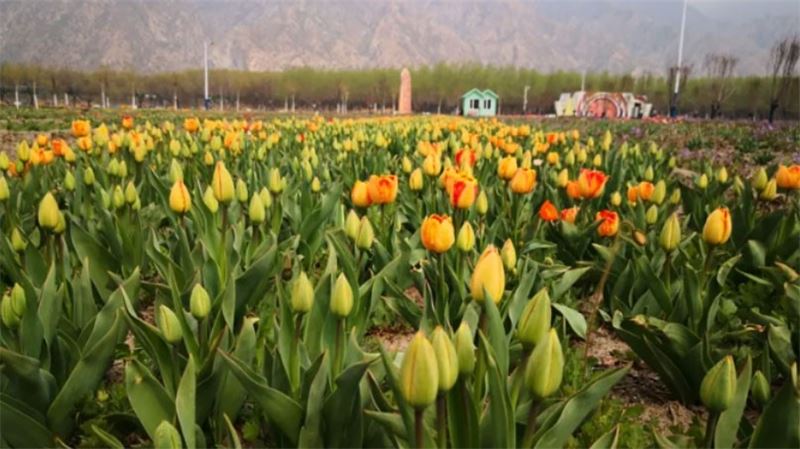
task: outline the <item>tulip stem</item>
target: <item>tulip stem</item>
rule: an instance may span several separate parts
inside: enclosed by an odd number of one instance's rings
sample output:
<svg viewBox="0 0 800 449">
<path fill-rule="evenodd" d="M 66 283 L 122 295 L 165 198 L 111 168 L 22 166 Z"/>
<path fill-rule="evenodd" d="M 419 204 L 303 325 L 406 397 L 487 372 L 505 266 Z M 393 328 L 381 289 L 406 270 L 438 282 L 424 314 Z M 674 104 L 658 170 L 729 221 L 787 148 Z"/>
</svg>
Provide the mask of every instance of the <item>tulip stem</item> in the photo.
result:
<svg viewBox="0 0 800 449">
<path fill-rule="evenodd" d="M 714 438 L 717 425 L 719 418 L 719 414 L 715 412 L 709 411 L 705 436 L 705 441 L 703 447 L 709 449 L 713 449 L 714 445 Z"/>
<path fill-rule="evenodd" d="M 539 411 L 539 403 L 534 399 L 533 399 L 529 408 L 527 424 L 524 437 L 522 443 L 522 448 L 529 448 L 533 446 L 533 440 L 535 435 L 536 427 L 536 419 L 538 415 Z"/>
<path fill-rule="evenodd" d="M 298 313 L 295 322 L 295 326 L 290 356 L 291 384 L 293 392 L 296 395 L 299 390 L 300 373 L 299 354 L 299 344 L 301 333 L 303 315 Z"/>
<path fill-rule="evenodd" d="M 438 317 L 443 325 L 444 323 L 446 306 L 448 298 L 446 291 L 445 264 L 445 254 L 443 253 L 438 255 L 439 281 L 439 295 L 436 301 L 439 309 L 438 311 L 440 316 Z"/>
<path fill-rule="evenodd" d="M 423 422 L 423 415 L 424 409 L 415 409 L 415 448 L 422 448 L 424 443 Z"/>
<path fill-rule="evenodd" d="M 437 437 L 438 447 L 441 449 L 447 449 L 447 420 L 446 397 L 444 393 L 437 396 L 436 404 L 437 420 L 437 431 L 438 435 Z"/>
<path fill-rule="evenodd" d="M 338 375 L 341 370 L 342 361 L 343 353 L 343 343 L 342 336 L 344 324 L 344 319 L 339 319 L 337 325 L 336 330 L 333 367 L 333 378 L 335 379 Z"/>
</svg>

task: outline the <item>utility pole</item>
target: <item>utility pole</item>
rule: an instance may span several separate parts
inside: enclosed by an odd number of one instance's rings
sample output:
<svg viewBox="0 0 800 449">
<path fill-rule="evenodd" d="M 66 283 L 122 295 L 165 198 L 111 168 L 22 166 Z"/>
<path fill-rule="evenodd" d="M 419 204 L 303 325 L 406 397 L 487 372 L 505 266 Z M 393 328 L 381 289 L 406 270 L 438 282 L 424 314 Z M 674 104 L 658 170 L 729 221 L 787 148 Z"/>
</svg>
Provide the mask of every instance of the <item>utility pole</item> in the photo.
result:
<svg viewBox="0 0 800 449">
<path fill-rule="evenodd" d="M 523 114 L 524 116 L 527 112 L 528 96 L 528 92 L 530 88 L 527 84 L 524 88 L 523 99 Z"/>
<path fill-rule="evenodd" d="M 583 91 L 585 91 L 586 73 L 586 69 L 583 69 L 581 79 L 581 86 L 580 90 Z"/>
<path fill-rule="evenodd" d="M 106 103 L 105 88 L 105 84 L 103 83 L 101 83 L 101 108 L 106 108 Z"/>
<path fill-rule="evenodd" d="M 673 103 L 671 108 L 670 115 L 674 118 L 677 114 L 677 105 L 679 90 L 682 67 L 682 63 L 685 29 L 688 0 L 684 0 L 683 6 L 679 44 L 677 65 L 676 69 L 673 99 Z"/>
<path fill-rule="evenodd" d="M 39 108 L 38 98 L 36 88 L 36 82 L 34 81 L 32 85 L 33 91 L 33 102 L 34 108 L 38 110 Z"/>
<path fill-rule="evenodd" d="M 211 101 L 209 97 L 209 92 L 208 69 L 208 47 L 209 43 L 206 41 L 204 41 L 204 106 L 205 110 L 209 110 Z"/>
</svg>

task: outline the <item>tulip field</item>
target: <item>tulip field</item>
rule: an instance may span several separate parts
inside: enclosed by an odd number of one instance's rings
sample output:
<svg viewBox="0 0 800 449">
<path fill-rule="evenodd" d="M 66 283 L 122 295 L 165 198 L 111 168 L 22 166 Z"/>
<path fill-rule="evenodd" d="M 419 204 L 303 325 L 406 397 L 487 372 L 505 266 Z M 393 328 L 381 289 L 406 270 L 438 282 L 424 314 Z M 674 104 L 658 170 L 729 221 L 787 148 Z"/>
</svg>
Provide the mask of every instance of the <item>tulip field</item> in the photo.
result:
<svg viewBox="0 0 800 449">
<path fill-rule="evenodd" d="M 111 114 L 57 118 L 51 126 L 16 134 L 0 155 L 0 447 L 116 447 L 201 448 L 209 447 L 664 448 L 800 447 L 800 128 L 795 124 L 765 130 L 750 124 L 669 123 L 571 120 L 477 120 L 440 116 L 366 118 L 192 116 L 181 113 L 136 111 L 134 115 Z M 620 395 L 645 376 L 663 400 L 692 413 L 687 423 L 654 423 L 628 409 Z"/>
</svg>

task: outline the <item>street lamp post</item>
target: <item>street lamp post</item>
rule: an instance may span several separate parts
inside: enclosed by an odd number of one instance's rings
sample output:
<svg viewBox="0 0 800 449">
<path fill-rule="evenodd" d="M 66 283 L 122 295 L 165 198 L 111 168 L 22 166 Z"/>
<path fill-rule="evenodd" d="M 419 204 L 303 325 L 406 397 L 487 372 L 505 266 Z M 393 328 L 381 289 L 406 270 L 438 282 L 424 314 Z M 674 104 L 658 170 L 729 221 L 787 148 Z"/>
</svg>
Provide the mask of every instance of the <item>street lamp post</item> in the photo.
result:
<svg viewBox="0 0 800 449">
<path fill-rule="evenodd" d="M 209 110 L 211 102 L 209 95 L 208 67 L 208 46 L 210 44 L 206 41 L 204 41 L 204 106 L 205 110 Z"/>
<path fill-rule="evenodd" d="M 679 41 L 678 56 L 673 93 L 673 103 L 671 108 L 670 115 L 673 117 L 677 116 L 677 105 L 680 83 L 682 63 L 685 29 L 688 0 L 684 0 L 682 14 L 680 36 Z"/>
<path fill-rule="evenodd" d="M 527 112 L 528 96 L 528 92 L 530 88 L 527 84 L 524 88 L 523 101 L 523 114 L 524 116 Z"/>
</svg>

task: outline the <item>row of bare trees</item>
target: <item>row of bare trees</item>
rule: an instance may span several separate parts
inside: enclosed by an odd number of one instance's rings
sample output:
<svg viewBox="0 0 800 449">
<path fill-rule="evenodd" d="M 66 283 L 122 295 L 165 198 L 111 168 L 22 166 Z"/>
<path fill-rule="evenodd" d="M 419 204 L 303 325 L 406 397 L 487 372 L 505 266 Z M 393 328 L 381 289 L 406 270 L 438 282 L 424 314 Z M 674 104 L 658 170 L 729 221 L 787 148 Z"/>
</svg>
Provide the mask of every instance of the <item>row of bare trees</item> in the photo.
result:
<svg viewBox="0 0 800 449">
<path fill-rule="evenodd" d="M 641 75 L 600 73 L 586 74 L 585 82 L 586 90 L 631 92 L 647 95 L 657 111 L 663 112 L 676 101 L 673 90 L 676 75 L 680 69 L 680 110 L 686 113 L 715 118 L 722 115 L 733 117 L 797 118 L 800 113 L 800 82 L 796 70 L 800 49 L 800 37 L 784 38 L 773 47 L 766 76 L 736 77 L 738 57 L 727 54 L 706 54 L 700 75 L 690 77 L 693 66 L 669 67 L 663 75 L 647 73 Z M 145 74 L 102 67 L 92 72 L 28 65 L 0 63 L 0 103 L 30 105 L 115 106 L 202 108 L 203 76 L 200 70 Z M 210 74 L 211 95 L 216 107 L 296 110 L 296 107 L 329 111 L 370 110 L 385 112 L 395 107 L 399 86 L 399 71 L 394 69 L 334 70 L 300 68 L 277 72 L 248 72 L 233 70 L 212 70 Z M 450 113 L 459 106 L 461 94 L 473 87 L 492 89 L 501 96 L 501 113 L 550 113 L 560 93 L 578 90 L 581 85 L 581 74 L 572 72 L 541 73 L 531 69 L 483 66 L 478 64 L 436 64 L 412 69 L 413 106 L 416 111 Z"/>
</svg>

